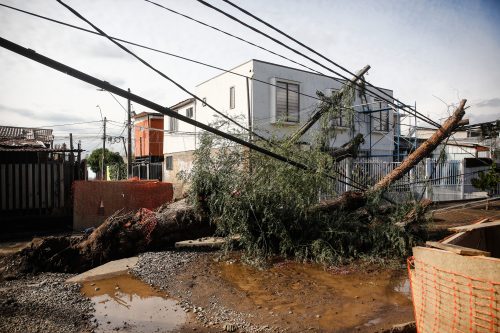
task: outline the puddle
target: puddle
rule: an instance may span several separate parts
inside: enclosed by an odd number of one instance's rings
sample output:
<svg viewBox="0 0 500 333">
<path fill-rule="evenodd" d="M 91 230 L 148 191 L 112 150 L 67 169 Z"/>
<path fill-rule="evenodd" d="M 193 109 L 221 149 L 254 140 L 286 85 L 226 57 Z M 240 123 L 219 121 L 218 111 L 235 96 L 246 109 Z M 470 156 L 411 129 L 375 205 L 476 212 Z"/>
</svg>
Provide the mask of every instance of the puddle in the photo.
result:
<svg viewBox="0 0 500 333">
<path fill-rule="evenodd" d="M 98 326 L 95 333 L 116 332 L 139 332 L 143 333 L 156 332 L 173 332 L 186 322 L 187 316 L 175 300 L 167 298 L 164 292 L 157 291 L 148 285 L 130 275 L 122 275 L 114 277 L 95 281 L 84 282 L 81 292 L 93 301 L 95 310 L 94 316 L 97 320 Z"/>
<path fill-rule="evenodd" d="M 238 263 L 220 263 L 221 276 L 227 281 L 243 292 L 253 303 L 255 307 L 264 311 L 272 317 L 285 317 L 292 314 L 285 321 L 293 321 L 305 328 L 341 332 L 348 332 L 352 330 L 372 332 L 376 329 L 383 328 L 394 324 L 413 320 L 413 312 L 411 304 L 409 284 L 405 272 L 401 271 L 385 271 L 370 273 L 359 273 L 337 274 L 326 271 L 319 266 L 296 263 L 287 263 L 283 265 L 278 265 L 266 270 L 260 270 Z"/>
</svg>

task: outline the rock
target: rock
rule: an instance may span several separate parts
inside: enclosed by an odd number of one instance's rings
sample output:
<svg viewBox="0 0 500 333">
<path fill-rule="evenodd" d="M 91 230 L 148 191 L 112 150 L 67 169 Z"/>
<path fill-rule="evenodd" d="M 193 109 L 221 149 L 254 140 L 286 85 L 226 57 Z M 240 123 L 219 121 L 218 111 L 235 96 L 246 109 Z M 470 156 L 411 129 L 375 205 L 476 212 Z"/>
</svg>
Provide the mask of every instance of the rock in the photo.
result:
<svg viewBox="0 0 500 333">
<path fill-rule="evenodd" d="M 223 326 L 223 330 L 227 332 L 235 332 L 237 330 L 237 326 L 231 323 L 225 323 Z"/>
</svg>

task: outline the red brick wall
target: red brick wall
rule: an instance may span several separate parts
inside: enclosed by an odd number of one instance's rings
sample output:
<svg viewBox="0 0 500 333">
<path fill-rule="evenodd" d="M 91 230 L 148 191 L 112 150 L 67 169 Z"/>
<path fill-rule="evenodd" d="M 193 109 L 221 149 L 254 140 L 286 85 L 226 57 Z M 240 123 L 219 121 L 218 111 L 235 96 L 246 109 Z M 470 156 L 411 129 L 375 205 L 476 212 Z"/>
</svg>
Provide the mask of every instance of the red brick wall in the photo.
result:
<svg viewBox="0 0 500 333">
<path fill-rule="evenodd" d="M 89 227 L 95 227 L 99 225 L 109 216 L 118 210 L 132 211 L 142 208 L 154 209 L 173 199 L 173 187 L 171 183 L 165 183 L 154 181 L 128 180 L 130 181 L 74 181 L 73 229 L 79 231 Z"/>
</svg>

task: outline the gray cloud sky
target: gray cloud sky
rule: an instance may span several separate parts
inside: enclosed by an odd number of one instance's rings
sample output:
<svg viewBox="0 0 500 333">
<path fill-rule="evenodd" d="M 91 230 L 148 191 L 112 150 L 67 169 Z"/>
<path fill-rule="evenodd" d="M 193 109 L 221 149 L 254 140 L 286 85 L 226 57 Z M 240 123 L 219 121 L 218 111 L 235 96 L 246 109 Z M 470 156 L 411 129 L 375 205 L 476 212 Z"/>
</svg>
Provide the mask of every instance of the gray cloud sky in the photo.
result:
<svg viewBox="0 0 500 333">
<path fill-rule="evenodd" d="M 457 91 L 473 105 L 467 112 L 471 120 L 487 117 L 497 118 L 500 111 L 498 102 L 500 43 L 500 4 L 495 0 L 460 1 L 360 0 L 259 0 L 249 1 L 237 0 L 236 3 L 255 13 L 354 72 L 368 63 L 373 67 L 367 79 L 374 84 L 394 90 L 395 95 L 408 104 L 416 103 L 419 110 L 437 120 L 446 115 L 446 107 L 433 94 L 450 103 L 457 102 Z M 143 1 L 127 0 L 80 1 L 67 0 L 69 4 L 109 34 L 225 68 L 231 68 L 252 58 L 294 66 L 290 63 L 162 10 Z M 0 8 L 0 30 L 3 37 L 86 72 L 95 74 L 100 78 L 153 100 L 162 105 L 172 105 L 187 97 L 184 93 L 103 38 Z M 12 125 L 24 123 L 29 118 L 33 126 L 45 125 L 50 118 L 59 123 L 72 122 L 68 119 L 100 120 L 96 105 L 100 105 L 105 116 L 121 123 L 126 118 L 123 110 L 108 94 L 86 84 L 0 49 L 0 103 L 8 108 L 0 108 L 2 122 Z M 306 61 L 201 5 L 195 1 L 169 0 L 162 4 L 227 30 L 297 60 Z M 216 71 L 166 56 L 131 47 L 141 56 L 191 90 L 199 83 L 215 75 Z M 3 0 L 7 4 L 88 28 L 85 24 L 54 1 L 37 0 L 27 1 Z M 99 132 L 100 123 L 87 126 L 64 128 L 65 133 Z M 220 0 L 212 0 L 213 4 L 240 16 Z M 86 139 L 90 146 L 98 144 L 99 134 L 92 140 Z M 32 112 L 30 116 L 24 116 L 13 108 Z M 110 133 L 118 135 L 123 128 L 110 128 Z M 135 106 L 137 112 L 144 111 L 141 106 Z"/>
</svg>

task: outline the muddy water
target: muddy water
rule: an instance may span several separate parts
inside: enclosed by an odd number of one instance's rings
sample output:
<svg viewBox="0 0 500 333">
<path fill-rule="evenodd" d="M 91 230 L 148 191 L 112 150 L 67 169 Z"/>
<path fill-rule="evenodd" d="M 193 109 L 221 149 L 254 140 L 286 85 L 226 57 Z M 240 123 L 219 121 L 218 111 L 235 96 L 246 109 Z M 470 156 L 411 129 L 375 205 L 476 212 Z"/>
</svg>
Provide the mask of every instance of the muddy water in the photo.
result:
<svg viewBox="0 0 500 333">
<path fill-rule="evenodd" d="M 121 275 L 115 277 L 84 283 L 81 292 L 95 303 L 95 317 L 99 326 L 95 332 L 139 332 L 143 333 L 154 332 L 173 332 L 186 321 L 187 316 L 175 300 L 169 299 L 166 294 L 156 290 L 139 280 L 129 275 Z"/>
<path fill-rule="evenodd" d="M 296 263 L 289 263 L 264 270 L 259 270 L 238 263 L 230 264 L 221 262 L 220 267 L 223 278 L 245 294 L 252 301 L 256 308 L 262 309 L 276 319 L 275 323 L 280 325 L 280 320 L 299 329 L 313 329 L 324 331 L 347 332 L 352 330 L 370 332 L 389 327 L 395 324 L 413 320 L 409 286 L 404 271 L 387 271 L 368 273 L 357 273 L 341 274 L 324 271 L 321 267 Z"/>
</svg>

